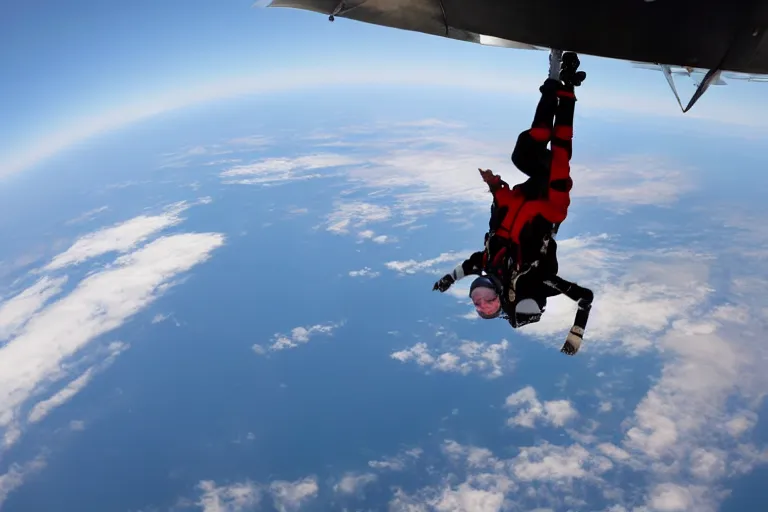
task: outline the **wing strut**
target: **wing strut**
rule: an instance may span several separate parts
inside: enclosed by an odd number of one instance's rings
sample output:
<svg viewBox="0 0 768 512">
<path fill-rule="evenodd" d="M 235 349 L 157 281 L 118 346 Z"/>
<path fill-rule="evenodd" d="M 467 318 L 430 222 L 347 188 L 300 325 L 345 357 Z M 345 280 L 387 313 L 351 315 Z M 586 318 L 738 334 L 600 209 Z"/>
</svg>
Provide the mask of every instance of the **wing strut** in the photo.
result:
<svg viewBox="0 0 768 512">
<path fill-rule="evenodd" d="M 683 111 L 685 113 L 690 110 L 693 106 L 701 97 L 705 93 L 711 83 L 718 81 L 721 70 L 718 69 L 714 68 L 709 70 L 697 88 L 697 89 L 691 98 L 687 106 Z"/>
<path fill-rule="evenodd" d="M 743 30 L 749 27 L 753 23 L 750 14 L 746 14 L 746 18 L 742 29 L 733 31 L 731 40 L 722 57 L 718 65 L 708 71 L 697 88 L 690 100 L 687 106 L 683 109 L 683 113 L 688 112 L 701 97 L 712 83 L 718 81 L 721 71 L 722 66 L 727 60 L 735 46 L 743 44 L 747 40 L 751 40 L 759 35 L 761 31 L 752 29 L 748 30 Z M 668 68 L 664 75 L 666 75 L 677 97 L 677 93 L 672 83 L 671 74 L 668 74 Z M 762 0 L 754 2 L 754 8 L 762 5 Z M 678 103 L 682 106 L 678 97 Z"/>
<path fill-rule="evenodd" d="M 668 82 L 683 113 L 687 113 L 703 95 L 711 84 L 718 81 L 721 70 L 714 68 L 708 71 L 698 86 L 696 90 L 686 106 L 684 108 L 676 87 L 672 75 L 671 66 L 664 64 L 658 64 Z"/>
<path fill-rule="evenodd" d="M 682 111 L 685 112 L 685 108 L 683 107 L 682 102 L 676 89 L 676 86 L 673 79 L 670 65 L 662 64 L 658 64 L 661 70 L 667 80 L 670 87 L 673 92 L 678 103 Z"/>
</svg>

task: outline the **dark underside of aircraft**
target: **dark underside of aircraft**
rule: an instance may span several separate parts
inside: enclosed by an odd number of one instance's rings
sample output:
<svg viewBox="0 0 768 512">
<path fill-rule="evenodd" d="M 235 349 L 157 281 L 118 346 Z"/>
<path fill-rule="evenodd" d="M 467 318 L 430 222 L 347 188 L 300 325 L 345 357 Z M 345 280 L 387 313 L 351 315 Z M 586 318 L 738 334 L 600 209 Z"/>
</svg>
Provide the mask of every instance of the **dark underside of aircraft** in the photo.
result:
<svg viewBox="0 0 768 512">
<path fill-rule="evenodd" d="M 671 77 L 673 67 L 703 71 L 704 76 L 687 108 L 680 106 L 687 112 L 711 84 L 722 85 L 721 75 L 733 79 L 768 81 L 768 1 L 762 0 L 348 0 L 272 0 L 269 6 L 300 9 L 325 14 L 332 21 L 336 17 L 487 45 L 515 48 L 545 49 L 554 48 L 595 56 L 656 65 L 666 76 L 677 96 Z"/>
</svg>

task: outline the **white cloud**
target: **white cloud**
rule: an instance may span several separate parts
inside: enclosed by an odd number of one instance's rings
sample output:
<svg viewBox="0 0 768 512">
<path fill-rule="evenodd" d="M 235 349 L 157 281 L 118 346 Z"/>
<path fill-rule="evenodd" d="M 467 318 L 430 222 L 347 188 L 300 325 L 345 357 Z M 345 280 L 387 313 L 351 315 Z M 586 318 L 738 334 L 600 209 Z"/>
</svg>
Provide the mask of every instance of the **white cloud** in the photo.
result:
<svg viewBox="0 0 768 512">
<path fill-rule="evenodd" d="M 268 351 L 277 351 L 295 348 L 301 344 L 305 344 L 309 342 L 310 338 L 318 334 L 332 335 L 333 331 L 343 325 L 343 321 L 338 323 L 334 323 L 318 324 L 307 327 L 300 326 L 293 329 L 290 334 L 284 334 L 278 333 L 274 335 L 272 343 L 267 348 L 259 344 L 253 344 L 252 349 L 258 354 L 264 354 Z"/>
<path fill-rule="evenodd" d="M 712 317 L 715 319 L 744 324 L 748 323 L 749 319 L 749 309 L 744 306 L 737 306 L 730 304 L 724 304 L 716 307 L 713 312 Z"/>
<path fill-rule="evenodd" d="M 690 510 L 697 510 L 694 506 L 694 498 L 690 489 L 674 484 L 667 483 L 665 484 L 660 484 L 653 489 L 649 502 L 650 507 L 654 510 L 660 512 L 684 512 Z"/>
<path fill-rule="evenodd" d="M 49 398 L 35 404 L 28 415 L 28 423 L 37 423 L 50 413 L 54 409 L 64 404 L 70 400 L 86 386 L 91 381 L 95 374 L 104 370 L 110 366 L 118 356 L 130 346 L 121 342 L 114 342 L 108 347 L 109 353 L 108 357 L 103 361 L 96 365 L 90 367 L 81 375 L 72 381 L 66 386 L 58 392 Z"/>
<path fill-rule="evenodd" d="M 271 158 L 251 164 L 238 165 L 220 173 L 220 177 L 224 179 L 224 184 L 265 185 L 327 177 L 334 175 L 327 172 L 320 173 L 311 171 L 330 169 L 348 166 L 360 163 L 357 159 L 344 155 L 328 154 L 315 154 L 299 157 Z"/>
<path fill-rule="evenodd" d="M 397 486 L 394 490 L 393 497 L 389 503 L 388 509 L 393 512 L 429 512 L 428 504 L 418 497 L 410 495 Z"/>
<path fill-rule="evenodd" d="M 197 487 L 203 492 L 197 504 L 204 512 L 243 512 L 253 510 L 260 504 L 262 491 L 259 485 L 247 480 L 243 482 L 222 486 L 217 486 L 214 481 L 208 480 L 200 481 Z"/>
<path fill-rule="evenodd" d="M 590 479 L 598 476 L 613 468 L 610 460 L 600 456 L 593 455 L 585 448 L 578 444 L 565 447 L 546 443 L 542 445 L 522 448 L 512 463 L 512 472 L 519 479 L 523 481 L 569 481 L 573 479 Z"/>
<path fill-rule="evenodd" d="M 451 439 L 447 439 L 443 443 L 441 447 L 442 452 L 453 461 L 461 460 L 467 464 L 469 468 L 490 468 L 503 469 L 504 463 L 494 456 L 490 450 L 474 446 L 463 445 Z"/>
<path fill-rule="evenodd" d="M 102 206 L 85 212 L 77 217 L 71 219 L 64 224 L 68 225 L 72 225 L 91 220 L 97 216 L 98 214 L 108 210 L 108 206 Z"/>
<path fill-rule="evenodd" d="M 419 261 L 413 259 L 402 261 L 391 261 L 384 264 L 387 268 L 401 274 L 414 274 L 418 272 L 426 272 L 437 275 L 449 273 L 455 265 L 460 263 L 471 255 L 475 251 L 465 251 L 459 252 L 450 252 L 442 253 L 434 258 Z M 454 265 L 446 269 L 441 267 L 445 263 L 453 263 Z M 442 265 L 439 269 L 434 268 L 439 265 Z"/>
<path fill-rule="evenodd" d="M 162 322 L 166 320 L 170 317 L 170 315 L 159 313 L 157 313 L 153 318 L 151 322 L 153 324 L 161 323 Z"/>
<path fill-rule="evenodd" d="M 600 443 L 597 447 L 603 454 L 618 462 L 628 461 L 631 457 L 631 456 L 628 452 L 622 449 L 611 443 Z"/>
<path fill-rule="evenodd" d="M 384 469 L 394 471 L 402 471 L 405 467 L 405 461 L 401 459 L 385 459 L 381 460 L 373 460 L 368 462 L 368 464 L 371 468 L 378 469 Z"/>
<path fill-rule="evenodd" d="M 751 466 L 766 462 L 755 456 L 757 450 L 741 450 L 735 438 L 744 434 L 750 426 L 750 416 L 741 411 L 731 412 L 728 403 L 736 399 L 739 387 L 748 393 L 768 390 L 762 365 L 755 360 L 745 339 L 729 335 L 728 329 L 705 316 L 703 320 L 686 319 L 678 321 L 657 341 L 666 358 L 661 376 L 637 406 L 632 417 L 627 420 L 623 447 L 633 455 L 633 461 L 644 464 L 654 474 L 668 482 L 669 486 L 651 491 L 649 503 L 664 510 L 675 510 L 680 507 L 705 511 L 716 511 L 721 500 L 723 478 L 748 471 Z"/>
<path fill-rule="evenodd" d="M 3 436 L 3 440 L 2 447 L 5 449 L 9 448 L 17 442 L 21 437 L 22 433 L 21 429 L 18 424 L 14 422 L 6 428 L 5 432 Z"/>
<path fill-rule="evenodd" d="M 373 469 L 393 471 L 403 471 L 411 463 L 419 459 L 423 455 L 423 451 L 420 447 L 406 450 L 395 456 L 385 457 L 381 459 L 368 461 L 368 466 Z"/>
<path fill-rule="evenodd" d="M 709 274 L 708 256 L 687 251 L 636 251 L 631 255 L 614 250 L 609 236 L 568 238 L 557 243 L 561 276 L 594 290 L 595 297 L 584 339 L 583 350 L 616 350 L 632 354 L 654 349 L 654 340 L 677 320 L 693 313 L 711 293 L 712 289 L 705 281 Z M 554 334 L 564 336 L 574 319 L 576 308 L 575 303 L 563 295 L 548 299 L 546 311 L 539 323 L 520 328 L 521 333 L 548 339 Z M 559 338 L 552 343 L 562 343 Z"/>
<path fill-rule="evenodd" d="M 653 205 L 666 206 L 672 204 L 683 194 L 693 189 L 693 168 L 682 172 L 680 163 L 661 160 L 656 157 L 638 154 L 614 159 L 610 161 L 591 164 L 572 163 L 572 175 L 574 179 L 574 185 L 571 195 L 574 200 L 596 199 L 618 205 L 624 208 L 630 205 Z"/>
<path fill-rule="evenodd" d="M 14 338 L 0 349 L 0 426 L 6 428 L 6 435 L 18 428 L 19 408 L 44 385 L 63 378 L 62 363 L 80 351 L 96 338 L 119 327 L 129 318 L 150 304 L 170 286 L 173 278 L 208 259 L 213 251 L 224 243 L 224 236 L 217 233 L 187 233 L 160 238 L 135 251 L 118 257 L 109 268 L 86 276 L 72 292 L 45 308 L 27 322 Z M 57 399 L 48 406 L 59 403 Z"/>
<path fill-rule="evenodd" d="M 379 244 L 392 243 L 397 241 L 397 239 L 393 237 L 386 235 L 378 235 L 372 230 L 365 230 L 358 233 L 358 237 L 362 239 L 368 239 L 374 242 Z"/>
<path fill-rule="evenodd" d="M 477 131 L 475 136 L 468 127 L 433 127 L 427 124 L 419 128 L 392 123 L 387 125 L 378 124 L 365 128 L 345 128 L 338 133 L 343 145 L 344 138 L 360 131 L 379 135 L 354 144 L 361 163 L 346 170 L 344 175 L 360 187 L 392 195 L 397 211 L 410 223 L 417 217 L 437 209 L 451 221 L 467 223 L 466 212 L 486 214 L 491 201 L 491 195 L 477 172 L 478 167 L 493 169 L 512 185 L 527 178 L 509 161 L 510 142 Z M 671 205 L 681 196 L 693 189 L 694 171 L 682 168 L 677 162 L 641 154 L 573 163 L 574 188 L 571 195 L 575 198 L 592 199 L 623 209 L 639 205 Z"/>
<path fill-rule="evenodd" d="M 389 207 L 360 201 L 337 203 L 334 211 L 328 216 L 327 223 L 327 230 L 335 234 L 344 234 L 348 233 L 351 227 L 360 228 L 370 223 L 382 222 L 390 219 L 392 214 Z"/>
<path fill-rule="evenodd" d="M 182 168 L 194 163 L 198 164 L 202 161 L 202 165 L 220 167 L 242 162 L 242 158 L 233 157 L 237 153 L 249 153 L 263 149 L 273 144 L 275 139 L 266 136 L 255 135 L 246 136 L 204 145 L 188 146 L 178 151 L 163 154 L 159 169 L 176 168 Z M 199 188 L 199 182 L 194 182 L 191 186 L 195 189 Z"/>
<path fill-rule="evenodd" d="M 182 325 L 180 321 L 175 317 L 173 313 L 167 313 L 169 314 L 161 313 L 156 313 L 153 317 L 150 324 L 158 324 L 163 322 L 167 320 L 171 320 L 177 328 Z"/>
<path fill-rule="evenodd" d="M 85 429 L 85 422 L 81 420 L 71 420 L 69 424 L 71 430 L 76 431 L 81 431 Z"/>
<path fill-rule="evenodd" d="M 270 495 L 277 510 L 281 512 L 291 512 L 299 510 L 301 506 L 317 496 L 319 489 L 317 480 L 313 475 L 292 482 L 280 480 L 264 484 L 247 480 L 226 485 L 218 485 L 212 480 L 204 480 L 199 482 L 197 488 L 201 491 L 201 495 L 195 505 L 205 512 L 249 512 L 259 508 L 265 494 Z"/>
<path fill-rule="evenodd" d="M 312 476 L 291 482 L 285 481 L 274 481 L 269 486 L 269 490 L 272 495 L 275 506 L 279 512 L 290 512 L 298 510 L 304 504 L 317 496 L 319 489 L 316 478 Z"/>
<path fill-rule="evenodd" d="M 471 502 L 472 491 L 499 507 L 502 491 L 489 490 L 487 481 L 502 482 L 509 478 L 521 488 L 505 492 L 505 497 L 524 510 L 529 491 L 556 510 L 563 508 L 582 509 L 577 503 L 584 490 L 575 491 L 574 485 L 588 485 L 601 492 L 614 511 L 689 510 L 716 512 L 728 492 L 726 485 L 731 479 L 751 471 L 756 465 L 768 463 L 768 448 L 749 441 L 758 419 L 756 412 L 768 390 L 768 377 L 762 367 L 768 352 L 765 348 L 765 281 L 751 275 L 763 273 L 762 263 L 743 268 L 702 249 L 618 250 L 614 236 L 598 235 L 560 241 L 562 276 L 574 277 L 595 291 L 595 300 L 585 339 L 588 350 L 632 355 L 648 350 L 659 356 L 662 369 L 643 398 L 621 424 L 600 426 L 595 420 L 586 433 L 568 432 L 579 443 L 564 447 L 550 444 L 522 448 L 517 456 L 503 461 L 485 449 L 446 449 L 463 457 L 466 477 L 453 473 L 448 484 L 430 486 L 408 495 L 399 489 L 393 501 L 432 511 L 439 502 L 448 508 Z M 528 387 L 510 396 L 510 405 L 523 408 L 510 419 L 513 424 L 533 426 L 548 419 L 563 425 L 576 414 L 569 401 L 556 401 L 549 407 Z M 519 331 L 558 346 L 575 313 L 574 305 L 551 300 L 544 321 Z M 398 358 L 431 368 L 438 362 L 437 353 L 421 343 L 395 354 Z M 645 494 L 628 491 L 614 467 L 627 467 L 646 482 Z M 602 393 L 596 395 L 599 412 L 611 411 L 616 398 L 605 400 Z M 734 276 L 729 282 L 711 282 L 722 274 Z M 486 487 L 477 482 L 481 475 L 486 475 Z"/>
<path fill-rule="evenodd" d="M 157 233 L 181 222 L 180 214 L 190 206 L 185 201 L 170 206 L 161 214 L 152 216 L 146 215 L 141 215 L 124 222 L 81 237 L 68 249 L 55 257 L 43 270 L 50 271 L 82 263 L 88 259 L 103 255 L 112 252 L 127 252 Z"/>
<path fill-rule="evenodd" d="M 490 489 L 480 489 L 473 487 L 472 483 L 466 482 L 459 484 L 455 489 L 448 486 L 445 487 L 437 498 L 430 501 L 430 506 L 434 507 L 434 510 L 442 512 L 461 511 L 486 512 L 497 512 L 501 510 L 505 500 L 505 492 L 513 485 L 511 479 L 505 479 L 495 478 Z"/>
<path fill-rule="evenodd" d="M 6 473 L 0 476 L 0 509 L 10 493 L 22 485 L 26 477 L 42 470 L 46 465 L 45 459 L 40 456 L 22 465 L 13 463 Z"/>
<path fill-rule="evenodd" d="M 756 425 L 757 421 L 757 414 L 751 411 L 745 411 L 740 415 L 736 416 L 727 421 L 725 426 L 728 432 L 734 437 L 739 437 Z"/>
<path fill-rule="evenodd" d="M 31 317 L 44 306 L 47 301 L 61 292 L 63 286 L 67 281 L 67 277 L 51 278 L 45 275 L 34 284 L 17 295 L 7 300 L 0 305 L 0 340 L 6 340 L 20 328 L 24 326 Z"/>
<path fill-rule="evenodd" d="M 529 510 L 527 503 L 535 504 L 552 497 L 555 490 L 571 494 L 575 492 L 573 486 L 577 481 L 586 484 L 601 484 L 601 476 L 614 466 L 606 457 L 591 455 L 588 450 L 580 445 L 558 446 L 546 443 L 537 446 L 521 447 L 517 455 L 508 459 L 501 459 L 485 448 L 461 444 L 448 438 L 442 445 L 442 452 L 453 464 L 451 472 L 444 477 L 441 483 L 427 486 L 408 494 L 397 487 L 390 506 L 397 510 L 470 510 L 495 511 L 506 510 L 514 503 L 516 510 Z"/>
<path fill-rule="evenodd" d="M 351 473 L 346 473 L 334 487 L 334 491 L 344 494 L 356 494 L 362 491 L 366 486 L 375 482 L 378 477 L 372 473 L 363 473 L 359 474 Z"/>
<path fill-rule="evenodd" d="M 260 148 L 272 145 L 274 141 L 273 137 L 257 134 L 248 136 L 238 137 L 231 139 L 226 143 L 230 146 L 241 147 L 250 147 L 248 148 L 256 147 Z"/>
<path fill-rule="evenodd" d="M 412 361 L 419 365 L 435 371 L 460 373 L 466 375 L 472 372 L 480 372 L 491 378 L 500 377 L 509 362 L 505 360 L 504 356 L 509 344 L 506 339 L 496 344 L 490 344 L 464 340 L 448 351 L 438 351 L 430 350 L 425 342 L 419 342 L 409 348 L 391 353 L 391 358 L 404 363 Z"/>
<path fill-rule="evenodd" d="M 754 283 L 754 278 L 738 276 L 731 283 L 718 285 L 721 297 L 731 286 L 733 293 L 722 303 L 713 303 L 711 276 L 725 265 L 731 274 L 735 269 L 728 261 L 702 251 L 666 249 L 654 251 L 644 250 L 622 253 L 612 248 L 610 237 L 594 237 L 561 242 L 561 274 L 565 277 L 574 274 L 595 292 L 595 300 L 585 338 L 586 350 L 612 350 L 632 355 L 642 350 L 658 352 L 662 363 L 661 373 L 629 417 L 622 423 L 624 435 L 619 447 L 611 443 L 599 443 L 596 448 L 615 461 L 627 464 L 647 475 L 650 481 L 664 481 L 667 485 L 648 488 L 645 504 L 655 510 L 697 510 L 711 512 L 716 511 L 725 494 L 724 484 L 728 477 L 749 471 L 754 465 L 764 463 L 758 447 L 747 448 L 744 439 L 757 421 L 757 416 L 752 410 L 761 396 L 768 392 L 768 378 L 758 362 L 767 355 L 762 342 L 765 330 L 759 315 L 764 303 L 753 299 L 762 294 L 762 286 L 744 288 L 743 283 Z M 575 307 L 566 301 L 551 300 L 544 320 L 530 329 L 521 330 L 542 339 L 563 331 L 572 321 Z M 745 269 L 754 273 L 758 268 Z"/>
<path fill-rule="evenodd" d="M 365 277 L 374 278 L 379 276 L 380 274 L 379 272 L 371 270 L 369 267 L 365 267 L 362 269 L 348 272 L 350 277 Z"/>
<path fill-rule="evenodd" d="M 560 428 L 579 414 L 569 400 L 555 400 L 542 402 L 537 399 L 536 392 L 533 387 L 528 386 L 508 396 L 505 403 L 505 407 L 513 409 L 521 409 L 516 416 L 508 419 L 507 424 L 531 428 L 536 425 L 537 419 L 555 426 Z"/>
</svg>

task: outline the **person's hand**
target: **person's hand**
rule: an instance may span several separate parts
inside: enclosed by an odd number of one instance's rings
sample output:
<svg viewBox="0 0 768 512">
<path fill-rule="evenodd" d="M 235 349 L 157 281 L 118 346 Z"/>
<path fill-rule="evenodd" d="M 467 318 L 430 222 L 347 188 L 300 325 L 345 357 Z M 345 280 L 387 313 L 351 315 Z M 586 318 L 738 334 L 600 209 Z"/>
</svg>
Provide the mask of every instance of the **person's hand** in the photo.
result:
<svg viewBox="0 0 768 512">
<path fill-rule="evenodd" d="M 455 281 L 451 274 L 447 274 L 440 279 L 440 280 L 435 283 L 433 287 L 433 291 L 437 291 L 444 292 L 450 288 L 450 287 Z"/>
<path fill-rule="evenodd" d="M 576 326 L 573 326 L 567 336 L 564 344 L 562 348 L 561 347 L 561 352 L 571 356 L 575 355 L 579 351 L 582 342 L 583 330 Z"/>
<path fill-rule="evenodd" d="M 490 169 L 484 170 L 479 168 L 478 170 L 484 182 L 486 182 L 489 187 L 489 190 L 492 192 L 501 187 L 503 183 L 500 176 L 495 175 Z"/>
<path fill-rule="evenodd" d="M 478 170 L 483 180 L 487 183 L 491 184 L 491 183 L 499 180 L 499 177 L 495 175 L 494 174 L 491 169 L 484 170 L 479 168 Z"/>
</svg>

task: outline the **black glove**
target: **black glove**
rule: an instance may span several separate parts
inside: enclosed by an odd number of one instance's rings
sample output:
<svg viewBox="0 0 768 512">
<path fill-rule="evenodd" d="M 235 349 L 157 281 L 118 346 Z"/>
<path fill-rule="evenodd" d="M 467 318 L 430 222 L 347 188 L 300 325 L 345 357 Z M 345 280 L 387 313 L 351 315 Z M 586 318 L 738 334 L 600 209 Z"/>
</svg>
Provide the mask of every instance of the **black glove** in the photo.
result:
<svg viewBox="0 0 768 512">
<path fill-rule="evenodd" d="M 455 281 L 451 274 L 447 274 L 440 279 L 440 280 L 435 283 L 433 287 L 433 292 L 438 290 L 442 293 L 449 289 L 450 287 Z"/>
</svg>

